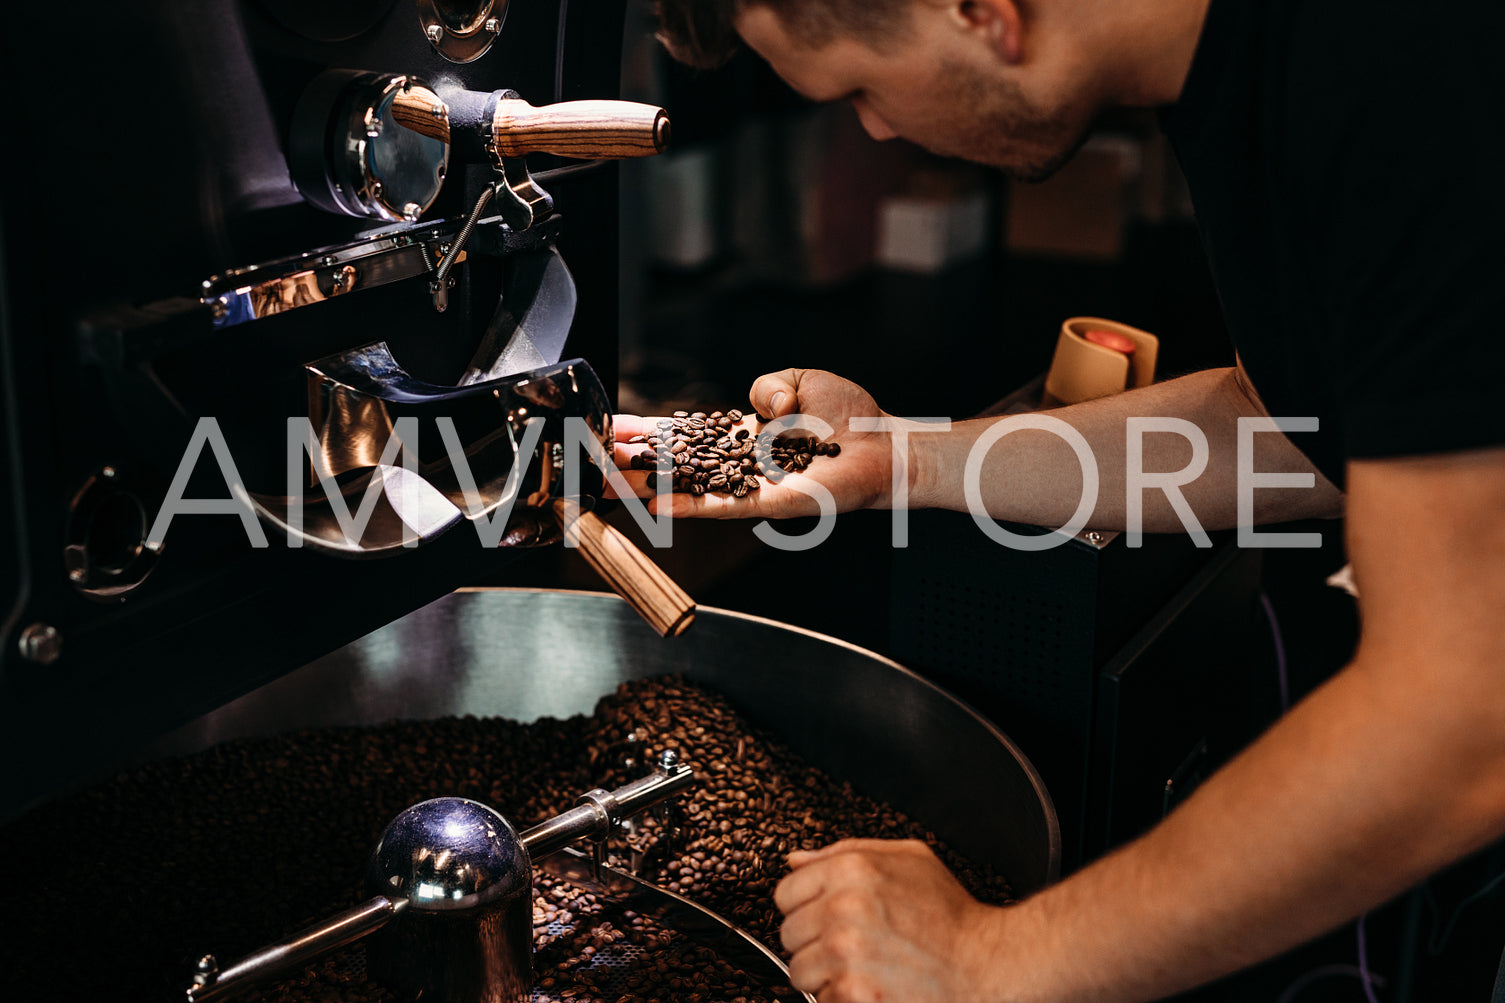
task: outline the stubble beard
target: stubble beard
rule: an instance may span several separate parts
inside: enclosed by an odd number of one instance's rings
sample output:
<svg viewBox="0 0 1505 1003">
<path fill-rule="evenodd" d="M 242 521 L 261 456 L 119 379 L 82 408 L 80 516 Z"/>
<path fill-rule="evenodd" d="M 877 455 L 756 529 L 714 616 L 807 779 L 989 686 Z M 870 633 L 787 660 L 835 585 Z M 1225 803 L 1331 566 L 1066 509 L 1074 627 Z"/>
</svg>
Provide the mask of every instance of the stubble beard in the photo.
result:
<svg viewBox="0 0 1505 1003">
<path fill-rule="evenodd" d="M 1064 100 L 1057 109 L 1046 110 L 1031 101 L 1016 82 L 984 79 L 974 68 L 953 64 L 940 67 L 943 78 L 951 82 L 950 107 L 967 110 L 946 134 L 958 137 L 955 142 L 947 141 L 944 149 L 926 144 L 933 152 L 995 166 L 1015 180 L 1031 184 L 1047 180 L 1075 155 L 1087 139 L 1095 112 L 1082 101 Z"/>
</svg>

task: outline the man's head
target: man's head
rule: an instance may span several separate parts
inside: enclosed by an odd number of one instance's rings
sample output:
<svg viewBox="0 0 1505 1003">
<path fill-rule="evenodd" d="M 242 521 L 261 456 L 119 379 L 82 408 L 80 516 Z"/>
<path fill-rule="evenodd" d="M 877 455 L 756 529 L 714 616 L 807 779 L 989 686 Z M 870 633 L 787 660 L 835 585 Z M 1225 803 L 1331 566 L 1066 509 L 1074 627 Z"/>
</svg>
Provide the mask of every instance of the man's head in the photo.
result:
<svg viewBox="0 0 1505 1003">
<path fill-rule="evenodd" d="M 1105 0 L 658 0 L 662 39 L 675 57 L 697 66 L 718 66 L 743 43 L 761 55 L 786 82 L 815 101 L 849 100 L 875 139 L 902 137 L 941 154 L 991 164 L 1030 181 L 1052 174 L 1079 146 L 1095 117 L 1113 95 L 1107 15 L 1112 8 L 1143 11 L 1148 4 L 1122 4 Z M 1119 48 L 1131 52 L 1136 40 L 1120 39 Z"/>
</svg>

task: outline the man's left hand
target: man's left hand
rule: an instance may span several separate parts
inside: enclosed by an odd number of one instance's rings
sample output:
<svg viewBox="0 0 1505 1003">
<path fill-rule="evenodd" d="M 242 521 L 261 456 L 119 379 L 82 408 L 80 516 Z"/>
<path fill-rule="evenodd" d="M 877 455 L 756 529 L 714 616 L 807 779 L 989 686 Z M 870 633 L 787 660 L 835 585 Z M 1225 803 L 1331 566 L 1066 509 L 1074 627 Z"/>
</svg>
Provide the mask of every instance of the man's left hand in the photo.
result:
<svg viewBox="0 0 1505 1003">
<path fill-rule="evenodd" d="M 954 1003 L 983 999 L 989 976 L 985 945 L 991 943 L 1005 910 L 975 901 L 924 843 L 912 841 L 846 840 L 814 852 L 793 852 L 788 859 L 794 871 L 776 887 L 775 902 L 786 917 L 780 936 L 793 957 L 789 971 L 795 987 L 815 994 L 821 1003 L 874 1003 L 883 999 L 911 1003 Z"/>
</svg>

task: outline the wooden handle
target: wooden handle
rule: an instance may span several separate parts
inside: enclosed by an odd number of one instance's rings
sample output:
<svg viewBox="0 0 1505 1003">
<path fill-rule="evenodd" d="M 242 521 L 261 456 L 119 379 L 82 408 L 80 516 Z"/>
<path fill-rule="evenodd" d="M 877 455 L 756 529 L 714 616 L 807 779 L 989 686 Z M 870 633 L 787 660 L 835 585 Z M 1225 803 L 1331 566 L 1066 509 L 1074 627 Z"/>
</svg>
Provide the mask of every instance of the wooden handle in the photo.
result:
<svg viewBox="0 0 1505 1003">
<path fill-rule="evenodd" d="M 645 157 L 661 153 L 667 147 L 670 133 L 669 119 L 662 108 L 633 102 L 606 100 L 575 101 L 535 107 L 520 99 L 504 99 L 497 102 L 493 123 L 493 136 L 498 157 L 519 157 L 531 153 L 548 153 L 576 159 L 606 159 Z"/>
<path fill-rule="evenodd" d="M 450 140 L 450 129 L 448 109 L 436 93 L 423 86 L 414 86 L 398 91 L 392 98 L 391 111 L 393 119 L 400 125 L 430 138 L 436 139 L 448 144 Z"/>
<path fill-rule="evenodd" d="M 694 602 L 666 573 L 655 564 L 625 536 L 593 513 L 584 511 L 573 501 L 558 499 L 553 502 L 553 511 L 563 530 L 566 546 L 575 547 L 610 586 L 640 614 L 660 636 L 678 636 L 694 621 L 696 609 Z"/>
</svg>

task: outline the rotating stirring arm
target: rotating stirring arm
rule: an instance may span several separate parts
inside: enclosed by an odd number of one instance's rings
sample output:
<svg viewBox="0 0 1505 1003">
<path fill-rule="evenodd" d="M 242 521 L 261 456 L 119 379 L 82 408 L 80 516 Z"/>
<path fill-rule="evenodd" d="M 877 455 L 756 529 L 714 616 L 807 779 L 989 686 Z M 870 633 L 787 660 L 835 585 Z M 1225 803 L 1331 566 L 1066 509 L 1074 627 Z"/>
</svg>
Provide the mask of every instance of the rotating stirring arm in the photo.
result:
<svg viewBox="0 0 1505 1003">
<path fill-rule="evenodd" d="M 679 763 L 673 750 L 667 750 L 654 773 L 610 792 L 597 788 L 584 794 L 576 807 L 523 832 L 520 837 L 534 859 L 546 856 L 582 839 L 604 840 L 617 824 L 693 787 L 696 780 L 693 770 Z"/>
<path fill-rule="evenodd" d="M 410 901 L 378 895 L 313 927 L 240 958 L 221 969 L 213 955 L 204 955 L 198 963 L 185 997 L 187 1003 L 206 1003 L 233 998 L 252 988 L 284 976 L 328 952 L 353 943 L 401 918 Z M 693 769 L 679 763 L 673 751 L 667 749 L 653 773 L 611 791 L 594 789 L 581 796 L 581 805 L 525 831 L 518 839 L 528 850 L 522 860 L 537 860 L 582 839 L 604 840 L 617 824 L 692 788 L 697 779 Z M 435 850 L 442 849 L 442 832 L 433 833 Z"/>
</svg>

